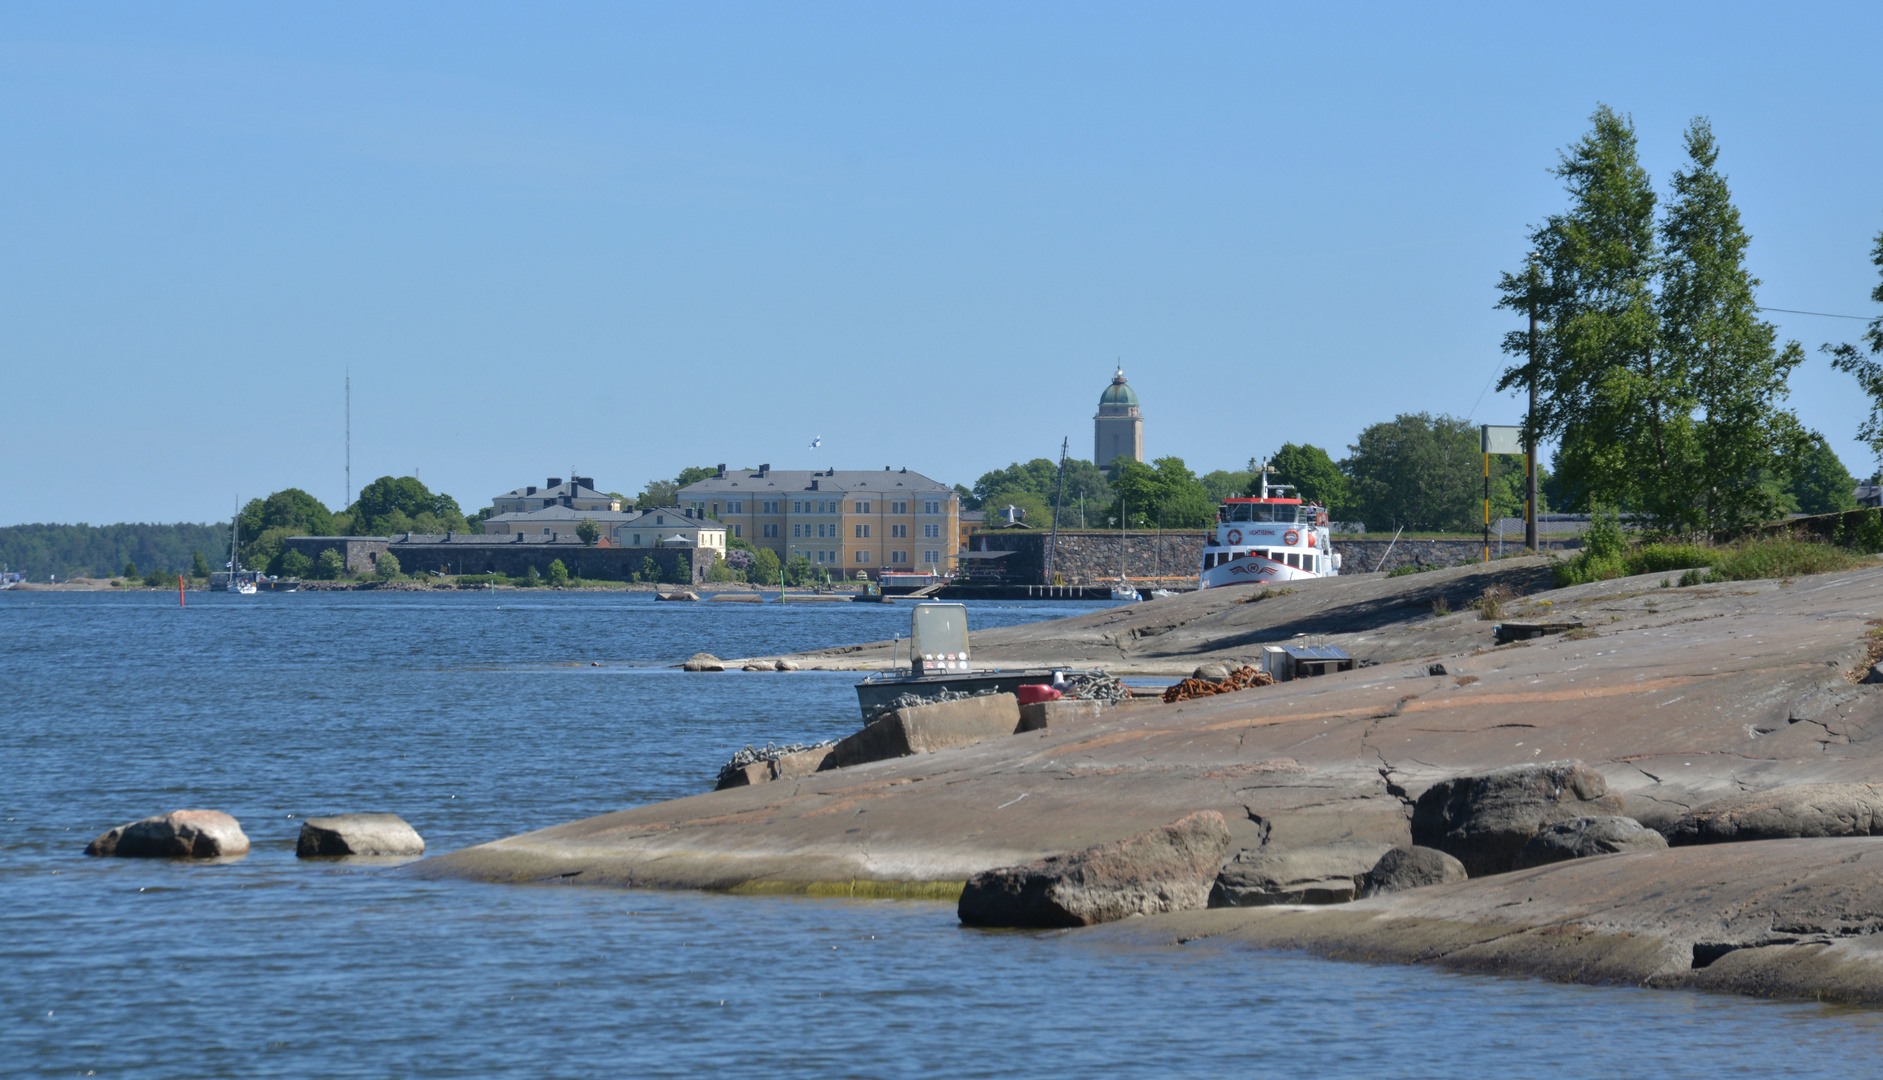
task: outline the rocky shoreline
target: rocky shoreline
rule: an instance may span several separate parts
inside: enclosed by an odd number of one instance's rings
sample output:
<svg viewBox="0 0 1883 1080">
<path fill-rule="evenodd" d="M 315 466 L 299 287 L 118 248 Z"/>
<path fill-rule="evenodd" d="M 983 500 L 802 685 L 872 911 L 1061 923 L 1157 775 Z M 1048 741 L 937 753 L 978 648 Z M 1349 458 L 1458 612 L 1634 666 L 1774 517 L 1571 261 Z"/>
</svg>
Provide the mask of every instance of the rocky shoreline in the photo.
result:
<svg viewBox="0 0 1883 1080">
<path fill-rule="evenodd" d="M 1050 890 L 1059 909 L 1142 915 L 1081 932 L 1177 943 L 1202 937 L 1323 955 L 1651 986 L 1684 986 L 1865 1002 L 1883 1001 L 1883 857 L 1882 787 L 1883 687 L 1864 682 L 1883 648 L 1883 566 L 1812 578 L 1681 587 L 1652 576 L 1542 592 L 1543 559 L 1522 559 L 1393 579 L 1362 577 L 1308 583 L 1291 593 L 1218 590 L 974 635 L 976 661 L 1075 663 L 1186 674 L 1204 658 L 1229 664 L 1303 632 L 1325 635 L 1369 665 L 1353 671 L 1177 702 L 1131 702 L 964 745 L 778 778 L 558 826 L 425 860 L 413 873 L 497 881 L 963 899 L 965 888 L 1036 904 Z M 1201 892 L 1259 906 L 1200 907 L 1195 844 L 1155 864 L 1191 867 L 1181 873 L 1138 867 L 1118 852 L 1178 850 L 1147 839 L 1186 821 L 1219 821 L 1222 871 Z M 1390 848 L 1402 872 L 1436 844 L 1478 873 L 1462 881 L 1434 861 L 1422 887 L 1367 892 Z M 1575 629 L 1500 647 L 1493 627 L 1521 618 Z M 869 666 L 885 643 L 805 655 L 806 666 Z M 1024 923 L 976 900 L 975 921 Z"/>
</svg>

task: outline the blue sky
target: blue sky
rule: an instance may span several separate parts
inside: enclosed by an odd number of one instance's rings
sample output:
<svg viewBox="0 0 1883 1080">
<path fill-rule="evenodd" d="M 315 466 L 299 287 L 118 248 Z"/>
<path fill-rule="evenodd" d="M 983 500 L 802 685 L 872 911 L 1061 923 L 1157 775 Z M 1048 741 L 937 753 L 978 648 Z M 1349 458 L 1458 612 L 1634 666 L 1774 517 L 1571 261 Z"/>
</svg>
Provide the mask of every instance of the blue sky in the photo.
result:
<svg viewBox="0 0 1883 1080">
<path fill-rule="evenodd" d="M 0 396 L 0 522 L 223 519 L 237 499 L 297 485 L 337 507 L 343 496 L 342 373 L 353 378 L 353 484 L 412 471 L 473 509 L 501 490 L 577 471 L 625 493 L 690 463 L 912 468 L 951 483 L 1071 444 L 1085 457 L 1097 398 L 1119 359 L 1145 404 L 1147 449 L 1206 472 L 1299 440 L 1341 450 L 1365 424 L 1419 409 L 1510 423 L 1520 403 L 1484 391 L 1512 317 L 1492 309 L 1496 276 L 1522 258 L 1525 230 L 1565 202 L 1548 168 L 1600 101 L 1632 114 L 1663 190 L 1692 115 L 1712 117 L 1769 306 L 1872 315 L 1869 240 L 1883 225 L 1883 5 L 509 5 L 447 4 L 283 6 L 13 3 L 0 12 Z M 1856 337 L 1860 322 L 1774 316 L 1813 356 L 1794 378 L 1792 404 L 1863 475 L 1874 465 L 1853 438 L 1866 406 L 1815 346 Z"/>
</svg>

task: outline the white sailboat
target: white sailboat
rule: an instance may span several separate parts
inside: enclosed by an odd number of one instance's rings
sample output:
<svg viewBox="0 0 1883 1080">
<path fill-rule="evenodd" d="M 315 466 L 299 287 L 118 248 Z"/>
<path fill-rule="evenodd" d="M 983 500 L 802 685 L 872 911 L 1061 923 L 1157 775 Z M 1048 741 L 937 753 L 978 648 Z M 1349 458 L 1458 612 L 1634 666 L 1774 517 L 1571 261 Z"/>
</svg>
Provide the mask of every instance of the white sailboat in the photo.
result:
<svg viewBox="0 0 1883 1080">
<path fill-rule="evenodd" d="M 255 595 L 258 589 L 253 581 L 241 579 L 241 570 L 239 562 L 239 523 L 240 505 L 238 500 L 237 512 L 232 519 L 232 534 L 229 565 L 229 575 L 227 591 L 242 595 Z"/>
</svg>

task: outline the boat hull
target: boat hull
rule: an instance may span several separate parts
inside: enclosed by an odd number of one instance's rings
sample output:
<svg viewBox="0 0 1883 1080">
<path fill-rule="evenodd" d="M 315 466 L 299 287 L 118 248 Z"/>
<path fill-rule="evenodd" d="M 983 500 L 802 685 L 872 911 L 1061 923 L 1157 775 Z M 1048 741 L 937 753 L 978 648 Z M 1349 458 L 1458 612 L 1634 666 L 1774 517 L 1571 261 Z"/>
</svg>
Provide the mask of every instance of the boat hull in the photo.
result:
<svg viewBox="0 0 1883 1080">
<path fill-rule="evenodd" d="M 1199 587 L 1203 589 L 1244 584 L 1265 584 L 1318 578 L 1326 575 L 1304 570 L 1266 557 L 1251 554 L 1200 571 Z"/>
<path fill-rule="evenodd" d="M 1013 693 L 1022 685 L 1051 684 L 1057 672 L 1070 676 L 1081 672 L 1067 668 L 1042 668 L 1007 671 L 988 671 L 953 674 L 872 678 L 855 686 L 864 719 L 868 720 L 880 706 L 886 705 L 903 694 L 933 696 L 945 690 L 971 694 L 987 691 Z"/>
</svg>

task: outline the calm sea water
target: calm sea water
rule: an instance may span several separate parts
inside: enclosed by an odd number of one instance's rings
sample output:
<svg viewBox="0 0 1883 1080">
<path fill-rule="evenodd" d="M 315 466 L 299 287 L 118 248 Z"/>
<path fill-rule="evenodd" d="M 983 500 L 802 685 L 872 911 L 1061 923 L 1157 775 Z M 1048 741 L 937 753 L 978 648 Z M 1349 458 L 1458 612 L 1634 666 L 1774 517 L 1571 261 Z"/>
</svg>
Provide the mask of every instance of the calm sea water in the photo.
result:
<svg viewBox="0 0 1883 1080">
<path fill-rule="evenodd" d="M 775 1076 L 1353 1076 L 1666 1077 L 1871 1075 L 1883 1038 L 1883 1014 L 1686 993 L 1584 987 L 1354 965 L 1213 946 L 1125 948 L 1065 935 L 964 931 L 949 904 L 768 898 L 415 881 L 388 868 L 293 859 L 301 815 L 383 809 L 404 815 L 438 851 L 708 787 L 720 763 L 741 744 L 829 738 L 855 729 L 854 674 L 686 675 L 662 668 L 700 649 L 731 657 L 907 634 L 907 605 L 655 605 L 645 595 L 309 594 L 195 598 L 181 611 L 171 595 L 0 593 L 0 792 L 0 1076 L 689 1076 L 727 1071 Z M 138 816 L 191 806 L 236 814 L 255 845 L 249 857 L 215 865 L 86 859 L 81 849 L 96 832 Z M 986 604 L 971 615 L 983 627 L 1057 616 L 1082 605 Z"/>
</svg>

